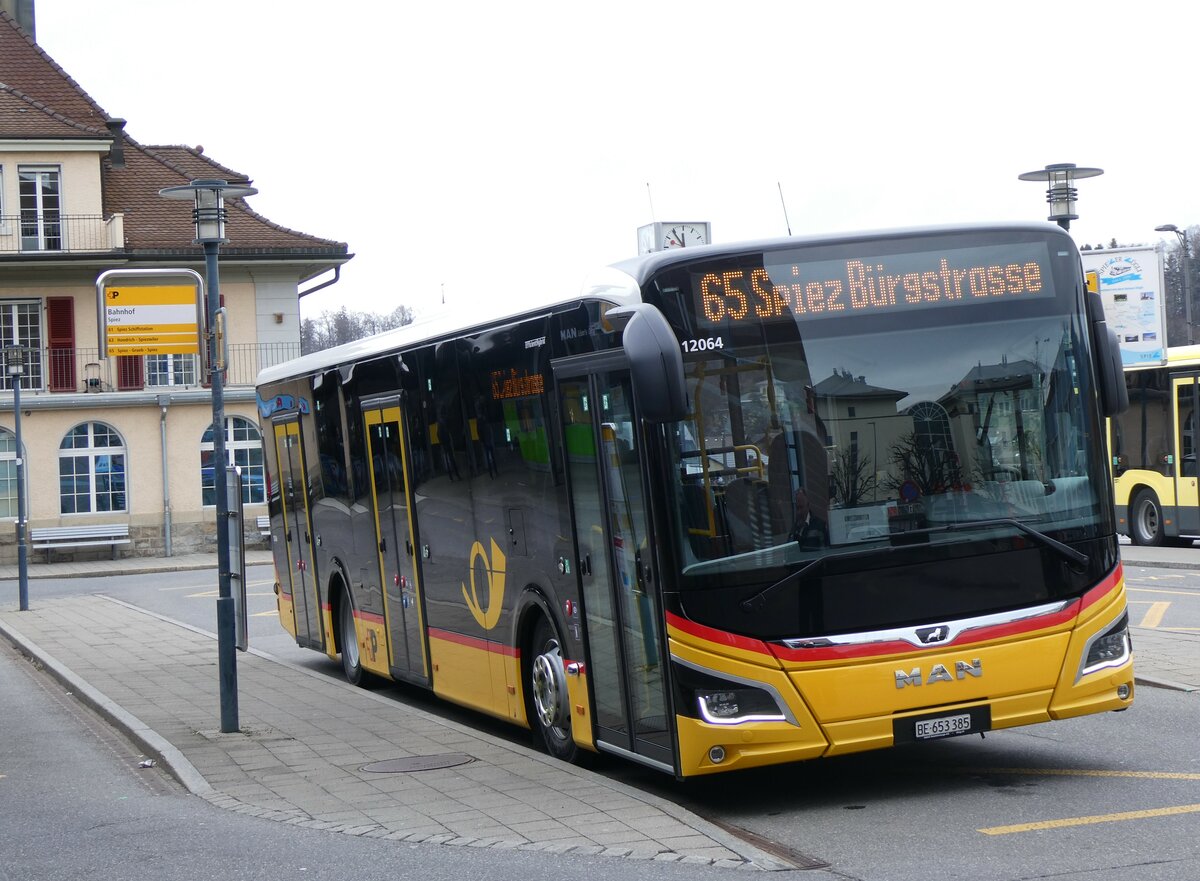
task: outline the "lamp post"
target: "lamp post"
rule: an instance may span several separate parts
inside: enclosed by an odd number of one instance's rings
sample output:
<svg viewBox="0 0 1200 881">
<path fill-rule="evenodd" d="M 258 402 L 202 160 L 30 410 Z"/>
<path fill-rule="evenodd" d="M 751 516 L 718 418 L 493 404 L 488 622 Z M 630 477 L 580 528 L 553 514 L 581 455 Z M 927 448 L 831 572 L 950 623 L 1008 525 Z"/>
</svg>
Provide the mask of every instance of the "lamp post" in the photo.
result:
<svg viewBox="0 0 1200 881">
<path fill-rule="evenodd" d="M 1073 163 L 1048 164 L 1044 169 L 1019 174 L 1019 180 L 1028 181 L 1044 181 L 1048 183 L 1047 200 L 1050 206 L 1050 213 L 1047 219 L 1056 222 L 1065 230 L 1069 230 L 1071 220 L 1077 219 L 1076 208 L 1077 191 L 1074 185 L 1075 180 L 1102 175 L 1104 170 L 1098 168 L 1078 167 Z"/>
<path fill-rule="evenodd" d="M 1183 297 L 1185 312 L 1185 319 L 1187 334 L 1187 341 L 1189 345 L 1194 344 L 1194 335 L 1192 319 L 1192 290 L 1190 272 L 1190 257 L 1188 240 L 1185 231 L 1180 229 L 1174 224 L 1165 224 L 1155 227 L 1155 231 L 1175 233 L 1179 240 L 1182 253 L 1181 259 L 1183 279 Z"/>
<path fill-rule="evenodd" d="M 18 504 L 17 533 L 19 611 L 29 610 L 28 591 L 28 568 L 26 531 L 25 489 L 20 396 L 22 379 L 25 371 L 25 347 L 18 345 L 6 347 L 6 366 L 13 392 L 14 422 L 16 453 L 16 484 Z"/>
<path fill-rule="evenodd" d="M 216 330 L 220 302 L 218 256 L 220 244 L 226 241 L 224 226 L 227 215 L 223 197 L 244 197 L 257 193 L 256 188 L 206 179 L 160 190 L 158 195 L 172 200 L 194 200 L 193 220 L 196 230 L 194 243 L 203 245 L 205 259 L 208 368 L 212 395 L 214 482 L 217 528 L 216 532 L 219 577 L 217 607 L 218 661 L 220 693 L 221 733 L 239 731 L 236 668 L 235 602 L 232 596 L 230 542 L 227 525 L 230 514 L 225 475 L 226 462 L 222 363 L 220 363 Z"/>
</svg>

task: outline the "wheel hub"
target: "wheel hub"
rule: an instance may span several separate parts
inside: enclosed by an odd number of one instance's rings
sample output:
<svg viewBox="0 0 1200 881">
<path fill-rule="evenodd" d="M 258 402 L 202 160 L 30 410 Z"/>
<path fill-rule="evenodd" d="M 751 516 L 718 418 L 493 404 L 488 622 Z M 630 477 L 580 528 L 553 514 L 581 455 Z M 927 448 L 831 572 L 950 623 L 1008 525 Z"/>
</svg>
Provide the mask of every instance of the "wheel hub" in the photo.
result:
<svg viewBox="0 0 1200 881">
<path fill-rule="evenodd" d="M 564 666 L 557 643 L 534 659 L 532 667 L 532 694 L 536 712 L 543 726 L 549 728 L 564 727 L 568 721 L 567 708 L 569 703 Z"/>
</svg>

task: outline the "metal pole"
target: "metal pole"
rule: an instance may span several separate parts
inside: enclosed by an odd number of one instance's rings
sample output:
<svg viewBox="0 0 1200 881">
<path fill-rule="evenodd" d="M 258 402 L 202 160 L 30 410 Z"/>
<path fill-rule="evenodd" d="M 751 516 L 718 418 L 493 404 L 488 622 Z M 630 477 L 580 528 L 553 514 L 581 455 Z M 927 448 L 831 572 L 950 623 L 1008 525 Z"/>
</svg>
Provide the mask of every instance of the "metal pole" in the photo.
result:
<svg viewBox="0 0 1200 881">
<path fill-rule="evenodd" d="M 29 610 L 28 585 L 28 568 L 26 535 L 25 480 L 22 439 L 20 394 L 22 375 L 13 376 L 15 442 L 17 446 L 16 471 L 18 503 L 17 537 L 19 587 L 19 611 Z"/>
<path fill-rule="evenodd" d="M 216 509 L 216 531 L 219 577 L 217 608 L 218 659 L 220 697 L 221 733 L 239 732 L 236 663 L 235 603 L 231 591 L 230 545 L 228 531 L 229 506 L 225 478 L 226 458 L 224 428 L 223 376 L 217 367 L 218 355 L 216 328 L 220 298 L 218 260 L 219 241 L 204 241 L 203 246 L 205 255 L 208 326 L 208 345 L 213 418 L 213 474 Z"/>
</svg>

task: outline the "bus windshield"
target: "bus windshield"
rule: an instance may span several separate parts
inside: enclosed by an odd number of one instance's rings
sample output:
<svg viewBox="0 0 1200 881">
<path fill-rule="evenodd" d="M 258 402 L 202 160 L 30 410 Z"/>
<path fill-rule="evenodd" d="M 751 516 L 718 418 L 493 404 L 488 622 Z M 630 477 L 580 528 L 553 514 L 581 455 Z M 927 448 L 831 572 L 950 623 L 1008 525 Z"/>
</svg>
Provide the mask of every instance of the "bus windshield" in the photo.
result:
<svg viewBox="0 0 1200 881">
<path fill-rule="evenodd" d="M 846 244 L 822 253 L 766 253 L 663 273 L 654 288 L 680 333 L 692 413 L 668 430 L 677 552 L 684 589 L 731 579 L 743 585 L 768 583 L 825 555 L 855 555 L 919 542 L 932 548 L 1018 535 L 1031 529 L 1071 541 L 1096 537 L 1112 527 L 1094 480 L 1104 474 L 1089 397 L 1085 330 L 1078 316 L 1076 255 L 1053 252 L 1045 241 L 979 242 L 933 240 L 890 243 L 865 256 Z"/>
</svg>

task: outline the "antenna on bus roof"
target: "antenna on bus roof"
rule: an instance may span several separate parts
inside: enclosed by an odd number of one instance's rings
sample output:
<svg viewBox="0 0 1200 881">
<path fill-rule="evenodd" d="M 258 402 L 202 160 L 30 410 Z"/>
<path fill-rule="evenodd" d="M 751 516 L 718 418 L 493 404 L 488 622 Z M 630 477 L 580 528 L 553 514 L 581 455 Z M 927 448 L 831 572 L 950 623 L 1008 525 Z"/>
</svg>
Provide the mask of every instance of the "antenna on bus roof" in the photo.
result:
<svg viewBox="0 0 1200 881">
<path fill-rule="evenodd" d="M 793 234 L 790 228 L 790 222 L 788 218 L 787 210 L 781 185 L 781 183 L 777 181 L 777 185 L 779 192 L 785 220 L 785 225 L 787 230 L 787 234 L 789 237 Z"/>
<path fill-rule="evenodd" d="M 650 186 L 649 182 L 646 183 L 647 194 L 649 202 L 651 213 L 651 220 L 652 222 L 656 221 L 656 217 L 653 202 Z"/>
</svg>

